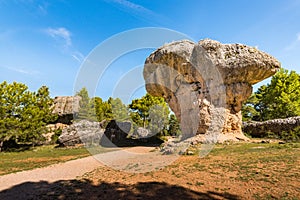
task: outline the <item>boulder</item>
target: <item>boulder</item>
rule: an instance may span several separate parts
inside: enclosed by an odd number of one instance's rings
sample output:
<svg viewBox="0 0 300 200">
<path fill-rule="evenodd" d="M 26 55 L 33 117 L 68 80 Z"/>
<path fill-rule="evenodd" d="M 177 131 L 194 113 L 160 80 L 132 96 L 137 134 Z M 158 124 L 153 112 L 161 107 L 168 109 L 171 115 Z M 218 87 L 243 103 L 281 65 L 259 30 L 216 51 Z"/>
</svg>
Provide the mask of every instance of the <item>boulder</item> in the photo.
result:
<svg viewBox="0 0 300 200">
<path fill-rule="evenodd" d="M 62 146 L 73 146 L 78 144 L 93 145 L 99 145 L 101 139 L 105 130 L 101 129 L 100 124 L 99 122 L 91 122 L 87 120 L 81 120 L 81 121 L 73 123 L 73 124 L 63 129 L 61 134 L 58 139 L 58 143 Z"/>
<path fill-rule="evenodd" d="M 51 112 L 58 115 L 58 120 L 57 118 L 56 123 L 71 124 L 74 117 L 75 116 L 79 113 L 80 106 L 79 101 L 80 103 L 81 97 L 79 96 L 59 96 L 54 98 L 53 107 L 53 111 Z"/>
<path fill-rule="evenodd" d="M 52 141 L 53 136 L 55 135 L 57 131 L 62 130 L 68 126 L 68 125 L 60 123 L 55 123 L 57 124 L 48 124 L 46 127 L 48 131 L 47 133 L 43 134 L 43 136 L 45 139 L 45 141 L 43 141 L 43 144 L 50 144 L 56 141 Z"/>
<path fill-rule="evenodd" d="M 151 130 L 141 127 L 138 127 L 136 131 L 135 137 L 140 138 L 148 138 L 153 136 L 153 132 L 152 134 Z"/>
<path fill-rule="evenodd" d="M 106 127 L 104 134 L 107 137 L 102 137 L 100 143 L 103 146 L 121 146 L 128 143 L 129 139 L 127 137 L 130 131 L 132 126 L 131 122 L 119 122 L 115 120 L 110 120 L 112 121 L 109 121 Z"/>
<path fill-rule="evenodd" d="M 242 118 L 241 113 L 242 103 L 252 94 L 252 85 L 269 77 L 276 73 L 280 67 L 280 62 L 273 57 L 255 48 L 240 44 L 222 44 L 217 41 L 206 39 L 196 43 L 186 40 L 174 42 L 165 45 L 156 50 L 146 59 L 143 73 L 146 84 L 146 88 L 147 92 L 154 96 L 163 97 L 166 101 L 179 120 L 184 138 L 189 138 L 193 136 L 207 134 L 216 133 L 220 134 L 212 140 L 220 141 L 233 140 L 247 140 L 242 131 Z"/>
</svg>

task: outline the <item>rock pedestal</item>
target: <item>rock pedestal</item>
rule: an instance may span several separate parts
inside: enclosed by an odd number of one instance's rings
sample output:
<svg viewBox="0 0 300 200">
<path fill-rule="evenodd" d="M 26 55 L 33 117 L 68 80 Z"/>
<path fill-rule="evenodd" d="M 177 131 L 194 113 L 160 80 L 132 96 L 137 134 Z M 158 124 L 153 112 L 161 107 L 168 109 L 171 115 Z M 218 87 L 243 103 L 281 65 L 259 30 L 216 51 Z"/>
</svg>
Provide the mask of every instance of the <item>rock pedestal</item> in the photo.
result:
<svg viewBox="0 0 300 200">
<path fill-rule="evenodd" d="M 206 39 L 201 41 L 197 44 L 187 40 L 179 41 L 167 44 L 153 52 L 145 61 L 144 72 L 144 76 L 147 92 L 154 96 L 163 97 L 169 105 L 172 110 L 180 121 L 183 137 L 188 138 L 197 135 L 219 132 L 218 141 L 233 140 L 247 140 L 242 131 L 242 118 L 241 113 L 242 103 L 252 94 L 252 85 L 269 77 L 276 73 L 280 67 L 280 63 L 273 57 L 255 48 L 240 44 L 222 44 L 217 41 Z"/>
</svg>

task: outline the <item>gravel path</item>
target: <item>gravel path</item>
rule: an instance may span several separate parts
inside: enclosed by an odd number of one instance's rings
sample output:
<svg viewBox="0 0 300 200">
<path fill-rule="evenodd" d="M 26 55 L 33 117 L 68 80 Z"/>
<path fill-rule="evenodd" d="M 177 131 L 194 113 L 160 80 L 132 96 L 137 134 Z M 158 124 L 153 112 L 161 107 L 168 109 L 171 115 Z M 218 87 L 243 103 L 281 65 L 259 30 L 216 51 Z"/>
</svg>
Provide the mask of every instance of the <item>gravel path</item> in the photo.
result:
<svg viewBox="0 0 300 200">
<path fill-rule="evenodd" d="M 36 182 L 43 181 L 54 182 L 58 180 L 68 180 L 73 179 L 79 176 L 81 176 L 85 173 L 93 170 L 102 165 L 102 164 L 95 159 L 91 156 L 83 158 L 69 161 L 62 163 L 56 164 L 41 168 L 33 169 L 34 170 L 23 171 L 6 175 L 0 176 L 0 191 L 25 182 Z"/>
<path fill-rule="evenodd" d="M 162 159 L 157 159 L 157 152 L 151 151 L 155 148 L 151 147 L 133 147 L 128 149 L 105 153 L 87 157 L 62 163 L 52 165 L 42 168 L 32 169 L 34 170 L 23 171 L 6 175 L 0 176 L 0 191 L 10 188 L 13 186 L 26 182 L 33 182 L 46 181 L 50 183 L 60 180 L 69 180 L 74 179 L 101 166 L 103 166 L 102 162 L 103 163 L 116 169 L 127 171 L 136 172 L 136 171 L 141 172 L 150 170 L 154 167 L 160 167 L 164 166 L 168 162 L 172 162 L 172 157 L 169 158 L 169 160 L 165 157 Z M 153 165 L 153 160 L 157 161 L 155 165 Z M 149 164 L 150 168 L 145 169 Z"/>
</svg>

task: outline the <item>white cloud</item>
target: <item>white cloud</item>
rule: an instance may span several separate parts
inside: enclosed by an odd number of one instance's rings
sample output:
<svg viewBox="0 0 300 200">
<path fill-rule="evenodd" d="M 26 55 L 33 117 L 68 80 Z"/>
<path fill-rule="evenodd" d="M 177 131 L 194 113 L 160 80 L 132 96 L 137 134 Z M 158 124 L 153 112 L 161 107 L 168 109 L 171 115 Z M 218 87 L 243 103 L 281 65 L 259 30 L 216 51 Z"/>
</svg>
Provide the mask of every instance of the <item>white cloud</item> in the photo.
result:
<svg viewBox="0 0 300 200">
<path fill-rule="evenodd" d="M 112 0 L 112 2 L 117 3 L 122 6 L 130 9 L 142 11 L 153 12 L 148 9 L 142 6 L 126 0 Z"/>
<path fill-rule="evenodd" d="M 39 6 L 38 4 L 37 10 L 38 8 L 38 12 L 42 15 L 47 15 L 48 11 L 47 10 L 48 4 L 44 4 L 42 5 L 41 3 Z"/>
<path fill-rule="evenodd" d="M 83 58 L 85 58 L 83 54 L 77 51 L 76 51 L 72 53 L 71 56 L 80 63 L 85 59 Z"/>
<path fill-rule="evenodd" d="M 107 2 L 111 4 L 121 10 L 141 19 L 145 20 L 154 24 L 162 24 L 162 22 L 168 22 L 169 25 L 170 21 L 166 18 L 164 16 L 160 15 L 145 7 L 139 4 L 134 3 L 128 0 L 104 0 Z"/>
<path fill-rule="evenodd" d="M 298 33 L 297 36 L 297 41 L 300 41 L 300 33 Z"/>
<path fill-rule="evenodd" d="M 61 28 L 49 28 L 44 31 L 50 36 L 55 39 L 63 39 L 64 43 L 65 46 L 68 47 L 72 45 L 71 36 L 72 35 L 70 31 L 63 27 L 59 27 Z"/>
<path fill-rule="evenodd" d="M 5 67 L 8 69 L 15 72 L 28 75 L 34 75 L 39 74 L 41 73 L 35 70 L 27 69 L 20 67 L 21 68 L 15 67 Z"/>
<path fill-rule="evenodd" d="M 45 30 L 46 34 L 50 36 L 56 40 L 64 42 L 63 43 L 63 48 L 61 49 L 62 53 L 70 55 L 71 57 L 80 63 L 84 60 L 85 57 L 84 56 L 81 52 L 75 49 L 74 48 L 72 45 L 72 40 L 71 38 L 72 34 L 70 31 L 63 27 L 59 27 L 61 28 L 49 28 Z"/>
</svg>

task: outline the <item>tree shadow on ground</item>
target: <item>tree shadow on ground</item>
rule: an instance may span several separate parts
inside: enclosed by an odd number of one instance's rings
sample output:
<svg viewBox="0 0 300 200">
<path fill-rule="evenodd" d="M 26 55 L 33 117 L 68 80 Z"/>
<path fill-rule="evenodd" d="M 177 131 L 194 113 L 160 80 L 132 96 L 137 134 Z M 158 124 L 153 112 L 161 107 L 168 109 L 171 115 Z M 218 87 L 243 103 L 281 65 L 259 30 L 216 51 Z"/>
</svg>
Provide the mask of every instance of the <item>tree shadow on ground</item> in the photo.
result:
<svg viewBox="0 0 300 200">
<path fill-rule="evenodd" d="M 17 185 L 9 189 L 0 192 L 0 199 L 10 200 L 27 199 L 87 199 L 92 200 L 96 199 L 103 200 L 131 199 L 138 200 L 136 199 L 145 200 L 154 200 L 158 199 L 162 200 L 185 199 L 189 200 L 192 199 L 208 199 L 212 200 L 219 199 L 241 199 L 237 196 L 229 193 L 205 192 L 199 192 L 188 189 L 181 186 L 158 182 L 140 182 L 135 184 L 111 183 L 103 182 L 94 186 L 90 180 L 61 180 L 53 183 L 49 183 L 45 181 L 37 182 L 28 182 Z"/>
<path fill-rule="evenodd" d="M 153 147 L 157 147 L 161 145 L 164 141 L 158 137 L 157 136 L 153 136 L 148 138 L 135 139 L 131 138 L 124 138 L 120 140 L 112 142 L 108 137 L 104 136 L 103 136 L 100 141 L 100 145 L 103 147 L 133 147 L 138 146 Z"/>
<path fill-rule="evenodd" d="M 6 152 L 21 152 L 29 150 L 34 146 L 32 144 L 22 143 L 18 143 L 14 140 L 7 140 L 9 141 L 4 141 L 2 147 L 1 146 L 1 151 Z"/>
</svg>

